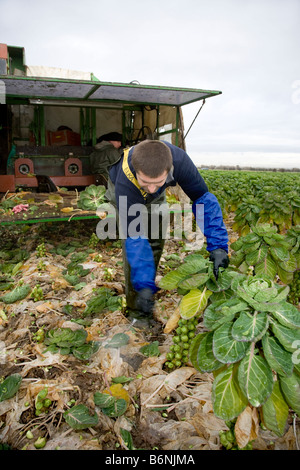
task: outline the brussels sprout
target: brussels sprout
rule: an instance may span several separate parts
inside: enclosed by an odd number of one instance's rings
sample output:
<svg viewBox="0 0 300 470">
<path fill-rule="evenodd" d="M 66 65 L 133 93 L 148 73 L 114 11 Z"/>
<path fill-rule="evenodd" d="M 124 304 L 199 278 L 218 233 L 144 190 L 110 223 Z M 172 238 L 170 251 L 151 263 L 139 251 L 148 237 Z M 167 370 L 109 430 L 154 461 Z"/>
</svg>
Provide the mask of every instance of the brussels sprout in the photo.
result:
<svg viewBox="0 0 300 470">
<path fill-rule="evenodd" d="M 45 437 L 40 437 L 35 441 L 34 446 L 36 449 L 40 449 L 44 447 L 45 447 L 46 443 L 47 442 Z"/>
</svg>

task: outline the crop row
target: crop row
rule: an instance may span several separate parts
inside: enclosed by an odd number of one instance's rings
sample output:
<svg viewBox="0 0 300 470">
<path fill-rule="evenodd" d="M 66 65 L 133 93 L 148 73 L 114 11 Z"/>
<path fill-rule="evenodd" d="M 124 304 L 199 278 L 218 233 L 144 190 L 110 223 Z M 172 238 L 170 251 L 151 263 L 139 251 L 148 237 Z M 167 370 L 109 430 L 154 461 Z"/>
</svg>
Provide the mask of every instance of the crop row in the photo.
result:
<svg viewBox="0 0 300 470">
<path fill-rule="evenodd" d="M 260 223 L 270 223 L 276 225 L 281 233 L 295 225 L 300 225 L 300 196 L 299 192 L 300 184 L 300 173 L 272 172 L 231 171 L 219 170 L 205 170 L 202 174 L 211 192 L 215 194 L 219 201 L 225 218 L 228 212 L 235 212 L 235 224 L 232 229 L 236 231 L 241 235 L 246 235 L 250 230 L 251 224 Z"/>
</svg>

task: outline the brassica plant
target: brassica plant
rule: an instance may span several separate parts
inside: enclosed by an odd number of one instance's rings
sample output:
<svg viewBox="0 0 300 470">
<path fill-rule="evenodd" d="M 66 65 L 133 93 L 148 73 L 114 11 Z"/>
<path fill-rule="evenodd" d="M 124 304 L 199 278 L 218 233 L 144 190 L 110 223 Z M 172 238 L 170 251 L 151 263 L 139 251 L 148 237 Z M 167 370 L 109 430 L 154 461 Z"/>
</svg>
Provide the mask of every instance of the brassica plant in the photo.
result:
<svg viewBox="0 0 300 470">
<path fill-rule="evenodd" d="M 299 248 L 300 238 L 300 227 L 296 226 L 289 230 L 286 235 L 279 234 L 276 227 L 270 224 L 258 224 L 252 227 L 252 231 L 246 235 L 241 237 L 230 246 L 234 251 L 230 262 L 242 272 L 246 273 L 250 266 L 254 267 L 255 274 L 260 275 L 267 275 L 270 279 L 274 280 L 277 275 L 284 284 L 288 284 L 292 282 L 295 271 L 300 268 Z"/>
<path fill-rule="evenodd" d="M 233 270 L 231 265 L 225 270 L 220 269 L 218 281 L 214 279 L 212 263 L 198 254 L 193 254 L 186 257 L 183 263 L 177 268 L 163 277 L 160 282 L 160 287 L 169 290 L 177 289 L 177 292 L 183 295 L 179 305 L 181 319 L 173 337 L 173 343 L 167 356 L 166 367 L 171 370 L 190 361 L 195 368 L 201 372 L 213 373 L 215 377 L 212 396 L 214 414 L 228 422 L 236 419 L 248 405 L 261 409 L 261 419 L 266 427 L 280 436 L 284 431 L 290 408 L 298 414 L 300 413 L 300 368 L 297 363 L 297 349 L 300 343 L 300 313 L 297 307 L 287 302 L 289 286 L 275 283 L 275 273 L 253 274 L 249 264 L 244 272 Z M 249 252 L 253 256 L 260 257 L 261 246 L 256 245 L 269 242 L 270 252 L 282 256 L 296 256 L 293 252 L 297 246 L 297 232 L 290 233 L 289 251 L 283 243 L 285 239 L 273 229 L 263 226 L 258 234 L 253 232 L 238 240 L 237 244 L 241 250 L 253 245 L 254 249 Z M 195 324 L 203 314 L 201 326 L 205 328 L 200 334 L 194 335 Z M 183 341 L 183 332 L 187 337 Z M 266 247 L 263 255 L 267 256 Z M 182 332 L 183 326 L 188 331 Z"/>
<path fill-rule="evenodd" d="M 194 367 L 201 372 L 213 372 L 215 376 L 212 395 L 213 409 L 216 416 L 228 421 L 233 420 L 245 409 L 248 404 L 261 409 L 262 420 L 267 428 L 280 435 L 284 432 L 290 406 L 298 415 L 300 411 L 300 369 L 294 360 L 300 340 L 300 314 L 297 308 L 286 301 L 289 288 L 285 286 L 280 286 L 267 278 L 256 276 L 248 276 L 240 274 L 232 280 L 231 287 L 235 295 L 230 300 L 220 300 L 209 305 L 204 312 L 203 323 L 207 331 L 198 335 L 193 339 L 190 349 L 190 358 Z"/>
<path fill-rule="evenodd" d="M 93 185 L 89 185 L 85 190 L 80 193 L 78 204 L 77 204 L 80 209 L 92 211 L 96 211 L 99 206 L 104 202 L 104 198 L 106 190 L 105 186 L 99 185 L 100 186 Z"/>
</svg>

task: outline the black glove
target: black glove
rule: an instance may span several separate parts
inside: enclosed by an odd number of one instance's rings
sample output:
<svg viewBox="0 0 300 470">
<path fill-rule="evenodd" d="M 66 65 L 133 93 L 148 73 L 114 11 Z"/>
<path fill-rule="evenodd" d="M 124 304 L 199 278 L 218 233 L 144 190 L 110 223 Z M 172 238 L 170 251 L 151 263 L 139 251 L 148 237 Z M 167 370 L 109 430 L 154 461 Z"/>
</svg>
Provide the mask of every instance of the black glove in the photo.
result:
<svg viewBox="0 0 300 470">
<path fill-rule="evenodd" d="M 227 268 L 229 264 L 229 260 L 227 252 L 223 249 L 216 249 L 210 252 L 209 260 L 213 262 L 214 266 L 213 270 L 216 281 L 218 278 L 219 267 Z"/>
<path fill-rule="evenodd" d="M 143 289 L 139 291 L 137 296 L 136 305 L 137 310 L 141 311 L 145 313 L 149 313 L 149 314 L 153 313 L 154 303 L 152 290 L 148 288 L 143 288 Z"/>
</svg>

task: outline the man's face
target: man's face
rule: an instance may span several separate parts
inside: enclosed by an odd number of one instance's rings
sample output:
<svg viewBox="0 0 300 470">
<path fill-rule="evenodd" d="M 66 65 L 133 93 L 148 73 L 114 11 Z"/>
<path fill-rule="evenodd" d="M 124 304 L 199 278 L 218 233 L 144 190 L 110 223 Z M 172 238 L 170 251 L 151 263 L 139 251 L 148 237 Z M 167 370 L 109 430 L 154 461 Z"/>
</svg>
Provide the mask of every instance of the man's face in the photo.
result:
<svg viewBox="0 0 300 470">
<path fill-rule="evenodd" d="M 117 149 L 119 149 L 121 147 L 122 143 L 119 141 L 108 141 Z"/>
<path fill-rule="evenodd" d="M 136 177 L 137 175 L 137 180 L 141 188 L 149 194 L 154 194 L 159 188 L 163 186 L 165 182 L 168 175 L 167 171 L 164 172 L 164 173 L 159 176 L 155 178 L 151 178 L 145 175 L 141 172 L 137 172 Z"/>
</svg>

